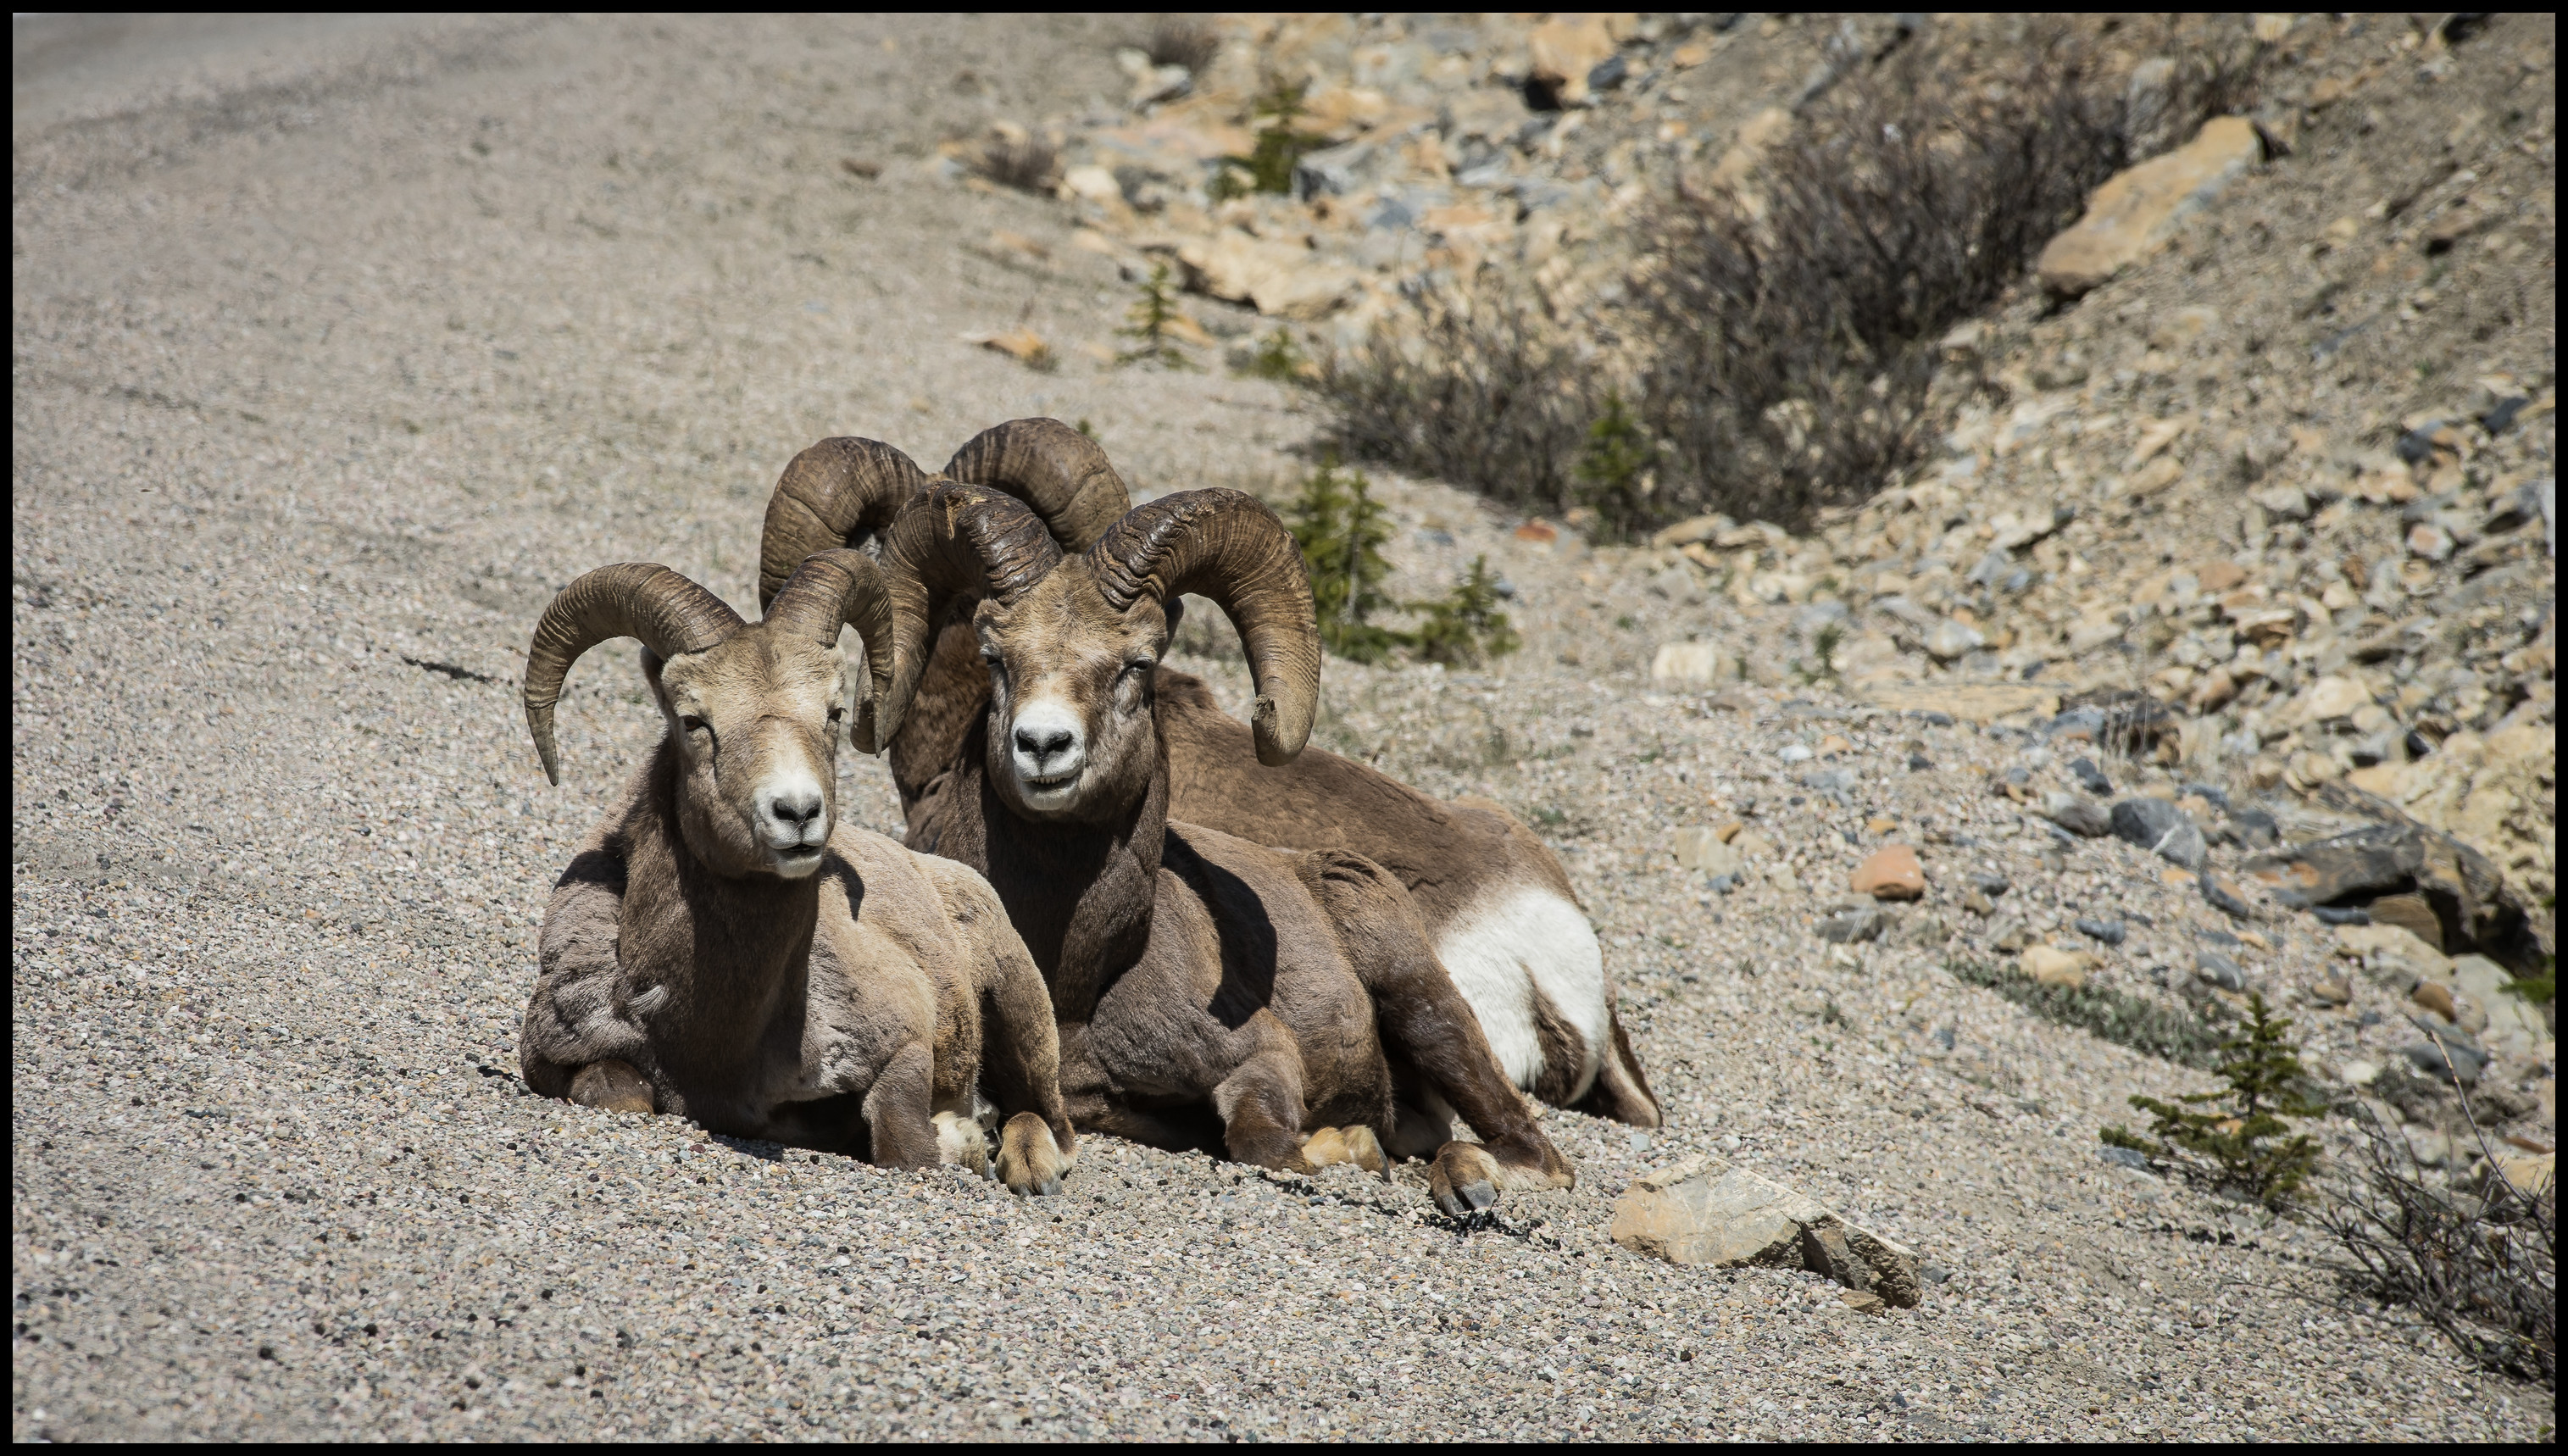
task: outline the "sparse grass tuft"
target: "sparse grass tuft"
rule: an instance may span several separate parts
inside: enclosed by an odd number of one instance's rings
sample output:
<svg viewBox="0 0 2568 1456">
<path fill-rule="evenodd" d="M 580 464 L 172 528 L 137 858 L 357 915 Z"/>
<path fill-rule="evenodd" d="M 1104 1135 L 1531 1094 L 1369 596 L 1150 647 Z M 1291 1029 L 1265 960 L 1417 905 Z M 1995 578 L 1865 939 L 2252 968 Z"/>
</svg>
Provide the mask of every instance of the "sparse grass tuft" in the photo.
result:
<svg viewBox="0 0 2568 1456">
<path fill-rule="evenodd" d="M 2556 1388 L 2556 1179 L 2525 1193 L 2500 1175 L 2487 1178 L 2483 1198 L 2442 1186 L 2420 1165 L 2401 1129 L 2383 1126 L 2366 1107 L 2358 1113 L 2363 1145 L 2353 1181 L 2321 1206 L 2316 1218 L 2354 1261 L 2351 1282 L 2357 1290 L 2409 1309 L 2481 1366 Z"/>
<path fill-rule="evenodd" d="M 2173 1103 L 2141 1095 L 2130 1096 L 2129 1105 L 2151 1114 L 2153 1123 L 2146 1138 L 2114 1125 L 2102 1129 L 2103 1142 L 2174 1162 L 2208 1181 L 2235 1188 L 2274 1208 L 2293 1202 L 2318 1161 L 2318 1149 L 2311 1135 L 2293 1132 L 2285 1117 L 2313 1118 L 2329 1110 L 2302 1090 L 2310 1080 L 2286 1034 L 2291 1021 L 2272 1015 L 2261 994 L 2250 994 L 2247 1030 L 2220 1043 L 2226 1056 L 2214 1070 L 2228 1084 L 2225 1090 L 2185 1095 Z"/>
<path fill-rule="evenodd" d="M 985 145 L 974 170 L 990 181 L 1016 189 L 1041 194 L 1049 194 L 1058 178 L 1060 167 L 1060 149 L 1040 138 L 1030 137 L 1018 140 L 1000 139 Z"/>
<path fill-rule="evenodd" d="M 2189 1014 L 2105 988 L 2045 986 L 2010 968 L 1972 960 L 1947 962 L 1946 969 L 1960 981 L 1990 990 L 2050 1021 L 2083 1029 L 2105 1040 L 2188 1067 L 2207 1070 L 2216 1067 L 2222 1041 L 2215 1031 Z"/>
<path fill-rule="evenodd" d="M 1278 327 L 1263 338 L 1241 363 L 1235 365 L 1234 372 L 1243 376 L 1289 384 L 1304 378 L 1309 364 L 1288 328 Z"/>
<path fill-rule="evenodd" d="M 1153 66 L 1178 65 L 1199 76 L 1217 57 L 1220 46 L 1219 32 L 1200 16 L 1189 14 L 1162 14 L 1154 19 L 1149 35 L 1141 47 Z"/>
</svg>

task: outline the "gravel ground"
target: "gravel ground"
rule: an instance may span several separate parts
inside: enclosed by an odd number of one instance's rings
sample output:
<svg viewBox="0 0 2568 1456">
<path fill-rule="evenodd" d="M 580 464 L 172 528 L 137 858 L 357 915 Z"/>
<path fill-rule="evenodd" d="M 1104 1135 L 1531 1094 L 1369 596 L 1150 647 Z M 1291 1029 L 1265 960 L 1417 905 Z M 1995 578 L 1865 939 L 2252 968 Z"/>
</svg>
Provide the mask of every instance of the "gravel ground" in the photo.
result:
<svg viewBox="0 0 2568 1456">
<path fill-rule="evenodd" d="M 514 703 L 524 634 L 553 587 L 606 560 L 659 559 L 750 607 L 760 506 L 783 460 L 824 434 L 876 434 L 932 463 L 981 426 L 1024 413 L 1088 419 L 1143 489 L 1283 478 L 1307 426 L 1275 388 L 1226 378 L 1114 372 L 1080 355 L 1042 375 L 957 337 L 1027 321 L 1050 339 L 1107 343 L 1128 294 L 1043 203 L 938 179 L 936 141 L 1121 92 L 1108 47 L 1137 21 L 439 21 L 241 35 L 19 21 L 13 203 L 13 1436 L 18 1439 L 552 1436 L 2113 1437 L 2538 1439 L 2553 1405 L 2335 1302 L 2326 1251 L 2309 1233 L 2097 1159 L 2095 1132 L 2129 1093 L 2193 1090 L 2190 1073 L 2028 1017 L 1939 967 L 1990 936 L 1956 901 L 1964 870 L 2003 872 L 2029 921 L 2108 910 L 2140 925 L 2095 974 L 2143 994 L 2207 913 L 2112 840 L 2063 848 L 1982 784 L 1992 767 L 2059 773 L 2024 737 L 1872 714 L 1820 690 L 1749 685 L 1717 701 L 1652 694 L 1647 649 L 1675 622 L 1776 663 L 1785 626 L 1667 593 L 1628 556 L 1522 542 L 1467 497 L 1387 481 L 1413 586 L 1485 549 L 1513 583 L 1527 649 L 1491 676 L 1332 666 L 1325 738 L 1438 790 L 1489 792 L 1552 834 L 1599 923 L 1641 1055 L 1673 1119 L 1661 1135 L 1547 1113 L 1581 1181 L 1464 1228 L 1434 1214 L 1417 1177 L 1289 1179 L 1091 1138 L 1065 1198 L 1022 1202 L 953 1175 L 902 1175 L 524 1096 L 512 1048 L 547 883 L 657 728 L 628 660 L 585 664 L 564 703 L 565 787 L 545 790 Z M 1803 1274 L 1688 1272 L 1626 1256 L 1603 1236 L 1613 1199 L 1640 1171 L 1712 1149 L 1788 1180 L 1923 1252 L 1926 1304 L 1872 1318 Z M 1923 842 L 1931 892 L 1882 942 L 1830 948 L 1809 931 L 1870 843 Z M 1743 814 L 1781 851 L 1730 896 L 1669 864 L 1669 827 Z M 2326 949 L 2305 923 L 2273 920 L 2249 970 L 2280 989 L 2320 974 Z M 849 811 L 878 829 L 897 823 L 880 765 L 847 754 Z M 2309 1013 L 2327 1045 L 2365 1045 L 2357 1018 Z"/>
</svg>

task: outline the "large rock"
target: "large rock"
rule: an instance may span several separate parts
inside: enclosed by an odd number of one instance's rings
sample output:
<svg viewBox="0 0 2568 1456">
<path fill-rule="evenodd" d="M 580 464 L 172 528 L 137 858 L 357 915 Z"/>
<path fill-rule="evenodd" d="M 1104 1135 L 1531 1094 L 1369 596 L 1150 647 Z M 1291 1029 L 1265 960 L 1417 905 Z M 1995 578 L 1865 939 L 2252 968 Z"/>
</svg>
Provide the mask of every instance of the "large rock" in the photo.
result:
<svg viewBox="0 0 2568 1456">
<path fill-rule="evenodd" d="M 1683 1265 L 1800 1269 L 1823 1273 L 1850 1289 L 1876 1294 L 1894 1307 L 1913 1308 L 1922 1298 L 1915 1253 L 1848 1221 L 1840 1214 L 1799 1191 L 1714 1157 L 1698 1157 L 1638 1179 L 1617 1202 L 1610 1229 L 1612 1239 L 1633 1252 Z"/>
<path fill-rule="evenodd" d="M 1209 239 L 1189 241 L 1177 248 L 1178 260 L 1186 267 L 1188 286 L 1218 298 L 1252 304 L 1263 315 L 1315 320 L 1336 308 L 1358 281 L 1352 269 L 1324 262 L 1308 248 L 1292 243 L 1254 238 L 1237 229 L 1225 229 Z"/>
<path fill-rule="evenodd" d="M 1715 875 L 1730 873 L 1739 869 L 1745 860 L 1743 854 L 1721 838 L 1715 829 L 1698 826 L 1678 830 L 1671 838 L 1669 847 L 1679 868 Z"/>
<path fill-rule="evenodd" d="M 1563 106 L 1578 106 L 1590 99 L 1590 75 L 1616 53 L 1620 39 L 1630 34 L 1638 16 L 1631 13 L 1561 13 L 1536 26 L 1527 37 L 1531 79 Z"/>
<path fill-rule="evenodd" d="M 2244 861 L 2243 871 L 2266 886 L 2278 902 L 2292 908 L 2365 904 L 2387 896 L 2420 894 L 2442 927 L 2441 946 L 2448 952 L 2479 950 L 2508 965 L 2529 965 L 2540 954 L 2520 902 L 2503 881 L 2495 865 L 2466 844 L 2415 822 L 2374 824 L 2282 852 Z"/>
<path fill-rule="evenodd" d="M 2262 158 L 2262 144 L 2251 122 L 2243 118 L 2223 117 L 2207 122 L 2191 144 L 2116 174 L 2091 193 L 2085 216 L 2046 245 L 2036 264 L 2043 286 L 2060 295 L 2077 296 L 2103 284 L 2123 268 L 2155 252 L 2196 211 Z"/>
</svg>

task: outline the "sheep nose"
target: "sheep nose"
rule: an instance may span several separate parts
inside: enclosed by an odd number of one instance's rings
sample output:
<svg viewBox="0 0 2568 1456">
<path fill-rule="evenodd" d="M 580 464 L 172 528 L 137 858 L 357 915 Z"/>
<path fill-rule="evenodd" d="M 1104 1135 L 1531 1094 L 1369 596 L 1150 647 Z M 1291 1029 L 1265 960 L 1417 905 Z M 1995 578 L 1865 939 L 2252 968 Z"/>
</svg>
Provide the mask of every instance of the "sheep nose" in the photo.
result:
<svg viewBox="0 0 2568 1456">
<path fill-rule="evenodd" d="M 1041 765 L 1068 751 L 1074 741 L 1074 734 L 1068 728 L 1019 726 L 1015 730 L 1014 737 L 1016 748 Z"/>
<path fill-rule="evenodd" d="M 823 797 L 815 787 L 781 792 L 772 797 L 769 803 L 769 812 L 782 826 L 792 831 L 795 838 L 801 838 L 803 830 L 822 813 Z"/>
</svg>

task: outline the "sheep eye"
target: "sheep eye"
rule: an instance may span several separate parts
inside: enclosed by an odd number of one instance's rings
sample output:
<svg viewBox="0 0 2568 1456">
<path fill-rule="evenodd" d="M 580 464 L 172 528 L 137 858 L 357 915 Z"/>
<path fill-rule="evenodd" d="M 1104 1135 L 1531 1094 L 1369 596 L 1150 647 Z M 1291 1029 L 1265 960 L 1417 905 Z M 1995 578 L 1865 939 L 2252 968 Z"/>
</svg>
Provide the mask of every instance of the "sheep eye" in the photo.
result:
<svg viewBox="0 0 2568 1456">
<path fill-rule="evenodd" d="M 843 720 L 843 707 L 832 705 L 827 712 L 827 720 L 834 724 Z"/>
<path fill-rule="evenodd" d="M 699 716 L 681 716 L 680 723 L 683 731 L 691 734 L 700 731 L 710 732 L 710 725 Z"/>
</svg>

